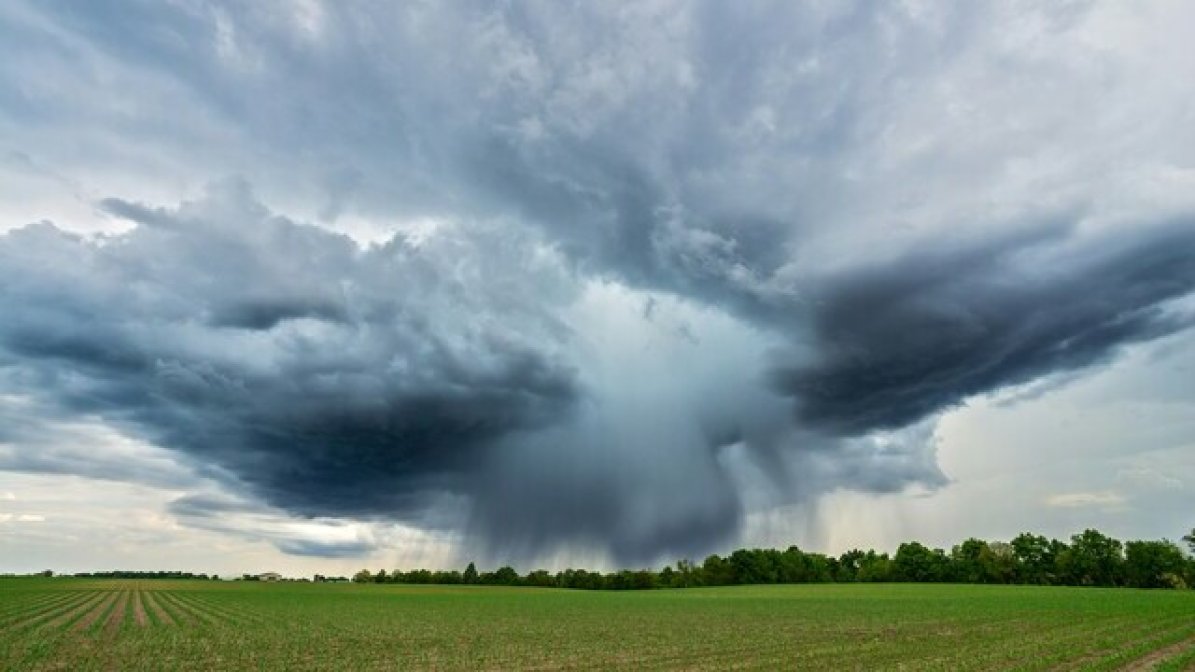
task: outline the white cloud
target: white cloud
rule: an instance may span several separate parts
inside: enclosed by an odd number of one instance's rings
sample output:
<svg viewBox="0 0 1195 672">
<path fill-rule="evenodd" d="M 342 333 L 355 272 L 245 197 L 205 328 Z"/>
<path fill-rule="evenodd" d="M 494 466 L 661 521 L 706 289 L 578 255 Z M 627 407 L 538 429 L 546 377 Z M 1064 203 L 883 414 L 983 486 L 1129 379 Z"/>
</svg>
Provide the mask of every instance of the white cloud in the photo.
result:
<svg viewBox="0 0 1195 672">
<path fill-rule="evenodd" d="M 21 523 L 36 523 L 43 522 L 46 520 L 44 516 L 36 514 L 24 514 L 0 513 L 0 523 L 12 522 Z"/>
<path fill-rule="evenodd" d="M 1116 479 L 1133 488 L 1151 489 L 1180 490 L 1185 486 L 1183 480 L 1171 474 L 1166 473 L 1158 469 L 1145 466 L 1135 466 L 1118 470 Z"/>
<path fill-rule="evenodd" d="M 1063 508 L 1075 508 L 1092 507 L 1115 508 L 1124 505 L 1127 501 L 1124 495 L 1113 491 L 1102 491 L 1098 492 L 1082 492 L 1057 494 L 1048 496 L 1044 501 L 1047 506 Z"/>
</svg>

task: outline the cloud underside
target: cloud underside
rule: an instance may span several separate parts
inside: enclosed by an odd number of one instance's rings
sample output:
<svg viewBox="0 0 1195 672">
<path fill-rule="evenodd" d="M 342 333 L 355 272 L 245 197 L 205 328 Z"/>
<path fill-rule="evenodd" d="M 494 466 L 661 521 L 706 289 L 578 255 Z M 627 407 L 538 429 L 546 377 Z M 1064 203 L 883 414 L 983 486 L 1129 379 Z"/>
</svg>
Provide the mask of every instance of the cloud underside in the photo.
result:
<svg viewBox="0 0 1195 672">
<path fill-rule="evenodd" d="M 695 553 L 734 536 L 745 506 L 734 472 L 753 464 L 790 500 L 836 487 L 889 492 L 911 483 L 940 484 L 930 434 L 882 445 L 855 439 L 912 427 L 971 396 L 1104 361 L 1121 345 L 1169 334 L 1184 324 L 1166 305 L 1195 284 L 1195 236 L 1185 223 L 1159 225 L 1123 244 L 1077 240 L 1065 233 L 901 256 L 883 265 L 837 271 L 809 281 L 819 300 L 791 299 L 792 319 L 774 310 L 754 323 L 783 343 L 784 327 L 799 318 L 811 326 L 813 348 L 780 363 L 719 384 L 741 386 L 752 396 L 726 401 L 713 413 L 700 400 L 678 411 L 618 414 L 620 390 L 592 383 L 575 342 L 602 338 L 560 318 L 581 290 L 561 292 L 556 305 L 536 300 L 538 283 L 578 284 L 564 257 L 543 253 L 538 269 L 525 264 L 543 240 L 493 231 L 447 232 L 416 245 L 399 238 L 371 247 L 271 214 L 235 181 L 173 211 L 107 205 L 139 220 L 133 230 L 95 242 L 39 223 L 0 238 L 0 264 L 8 274 L 0 305 L 7 317 L 0 334 L 7 383 L 34 391 L 39 404 L 64 418 L 85 414 L 166 448 L 228 487 L 292 514 L 439 524 L 430 506 L 444 496 L 464 496 L 472 507 L 462 523 L 494 553 L 526 558 L 565 542 L 602 549 L 627 562 L 671 552 Z M 57 461 L 33 448 L 7 454 L 6 469 L 87 471 L 87 460 Z M 341 556 L 373 548 L 357 540 L 325 542 L 279 538 L 277 547 L 289 553 Z M 220 510 L 174 512 L 197 526 L 219 527 Z M 250 294 L 254 319 L 229 320 L 244 309 Z M 96 462 L 96 476 L 112 477 L 112 465 Z M 735 320 L 752 320 L 753 312 L 731 309 Z"/>
<path fill-rule="evenodd" d="M 734 539 L 752 508 L 802 502 L 839 487 L 882 493 L 946 483 L 934 456 L 933 420 L 977 394 L 1079 374 L 1114 358 L 1122 348 L 1187 329 L 1195 280 L 1195 187 L 1182 163 L 1192 142 L 1173 83 L 1132 57 L 1134 45 L 1104 30 L 1115 7 L 1014 9 L 976 4 L 952 9 L 783 7 L 730 13 L 717 3 L 623 9 L 462 6 L 360 14 L 352 7 L 312 3 L 305 13 L 147 5 L 113 11 L 18 4 L 0 12 L 0 40 L 15 57 L 0 73 L 0 125 L 27 130 L 4 155 L 0 174 L 64 190 L 122 230 L 95 237 L 72 232 L 72 222 L 8 223 L 0 242 L 0 399 L 0 468 L 148 481 L 186 490 L 191 477 L 231 492 L 238 514 L 380 521 L 458 530 L 493 555 L 536 558 L 573 545 L 633 564 L 672 554 L 698 554 Z M 172 513 L 192 525 L 267 537 L 286 553 L 348 557 L 379 545 L 330 523 L 306 536 L 228 528 L 220 499 L 181 499 Z M 141 451 L 89 462 L 78 444 L 86 426 L 100 426 L 172 452 L 179 464 L 144 463 Z M 211 185 L 179 204 L 110 188 L 109 172 L 128 180 Z M 1176 41 L 1153 15 L 1133 18 L 1164 47 Z M 62 87 L 34 87 L 38 64 L 50 64 Z M 139 104 L 96 106 L 114 86 Z"/>
</svg>

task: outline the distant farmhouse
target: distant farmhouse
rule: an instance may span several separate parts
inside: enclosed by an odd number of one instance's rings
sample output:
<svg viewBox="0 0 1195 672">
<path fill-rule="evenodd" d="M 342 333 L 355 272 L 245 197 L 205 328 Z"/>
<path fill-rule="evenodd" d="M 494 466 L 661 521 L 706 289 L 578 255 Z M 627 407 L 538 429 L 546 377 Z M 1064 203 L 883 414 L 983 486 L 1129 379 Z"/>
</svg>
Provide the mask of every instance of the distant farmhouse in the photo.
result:
<svg viewBox="0 0 1195 672">
<path fill-rule="evenodd" d="M 259 574 L 257 578 L 261 581 L 266 581 L 273 582 L 282 580 L 283 577 L 279 574 L 275 572 L 268 572 Z"/>
</svg>

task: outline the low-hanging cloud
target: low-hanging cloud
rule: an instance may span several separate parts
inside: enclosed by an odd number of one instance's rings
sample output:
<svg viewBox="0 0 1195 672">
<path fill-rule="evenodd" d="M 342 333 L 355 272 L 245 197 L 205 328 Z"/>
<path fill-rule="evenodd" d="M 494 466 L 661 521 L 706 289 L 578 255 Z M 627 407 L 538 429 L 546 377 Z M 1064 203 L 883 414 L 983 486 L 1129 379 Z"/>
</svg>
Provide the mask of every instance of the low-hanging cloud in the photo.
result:
<svg viewBox="0 0 1195 672">
<path fill-rule="evenodd" d="M 489 240 L 483 256 L 474 239 L 443 237 L 420 249 L 400 239 L 363 249 L 349 239 L 268 214 L 236 181 L 201 200 L 143 218 L 131 232 L 100 241 L 79 239 L 44 223 L 16 230 L 0 239 L 0 268 L 4 269 L 0 355 L 6 365 L 20 367 L 25 382 L 63 415 L 88 413 L 180 452 L 196 462 L 218 466 L 259 496 L 302 514 L 415 516 L 427 493 L 451 488 L 484 448 L 501 436 L 547 425 L 568 414 L 579 394 L 573 369 L 553 351 L 569 336 L 530 289 L 538 282 L 561 282 L 549 254 L 539 260 L 501 257 L 506 241 Z M 140 214 L 125 206 L 114 209 L 124 215 Z"/>
<path fill-rule="evenodd" d="M 808 364 L 779 368 L 772 373 L 777 390 L 794 398 L 801 423 L 844 436 L 905 426 L 958 404 L 971 396 L 1086 367 L 1108 360 L 1119 346 L 1158 338 L 1190 326 L 1190 320 L 1166 312 L 1165 304 L 1195 289 L 1195 219 L 1143 226 L 1132 234 L 1112 234 L 1093 241 L 1071 241 L 1063 228 L 1050 235 L 985 242 L 955 250 L 919 250 L 872 267 L 850 270 L 824 280 L 825 285 L 810 292 L 816 359 Z"/>
</svg>

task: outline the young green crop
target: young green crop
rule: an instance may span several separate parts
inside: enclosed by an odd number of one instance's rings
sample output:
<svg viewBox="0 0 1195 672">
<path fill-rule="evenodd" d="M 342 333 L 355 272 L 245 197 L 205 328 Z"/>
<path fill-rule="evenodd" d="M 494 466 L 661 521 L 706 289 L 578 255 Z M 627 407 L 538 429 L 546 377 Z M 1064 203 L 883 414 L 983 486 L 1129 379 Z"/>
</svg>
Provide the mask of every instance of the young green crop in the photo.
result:
<svg viewBox="0 0 1195 672">
<path fill-rule="evenodd" d="M 434 668 L 439 669 L 724 669 L 730 667 L 752 669 L 1117 669 L 1139 663 L 1181 670 L 1195 660 L 1195 593 L 1188 591 L 939 585 L 785 585 L 628 592 L 592 592 L 524 588 L 228 582 L 49 579 L 0 579 L 0 669 L 257 669 L 261 670 Z"/>
</svg>

